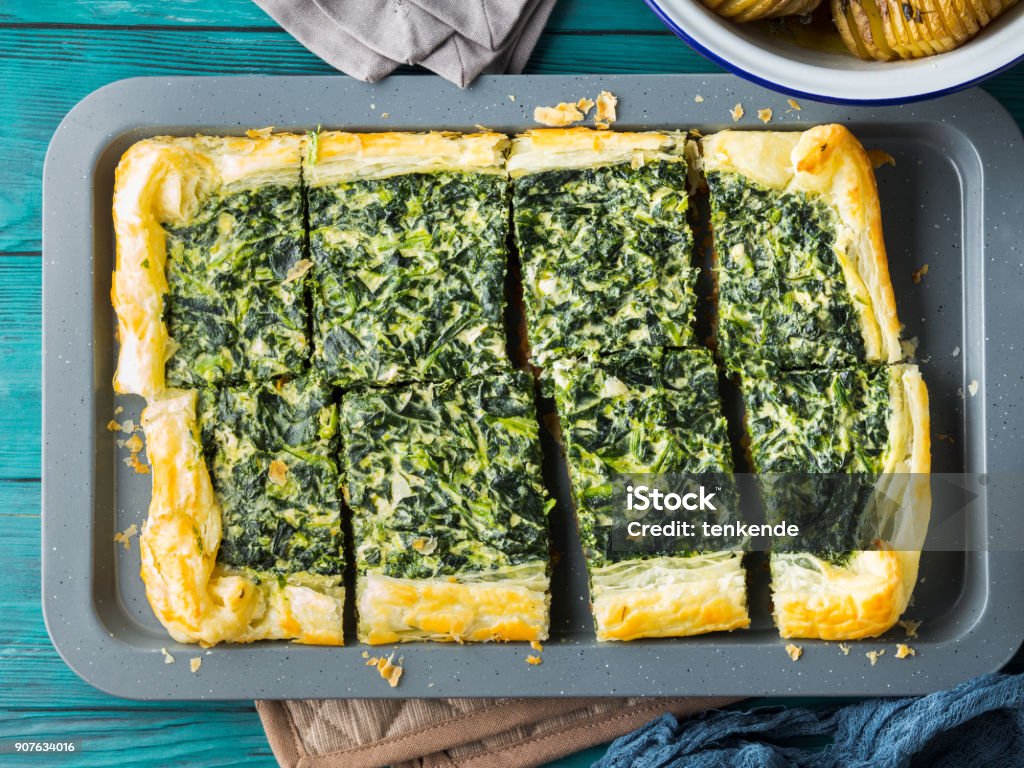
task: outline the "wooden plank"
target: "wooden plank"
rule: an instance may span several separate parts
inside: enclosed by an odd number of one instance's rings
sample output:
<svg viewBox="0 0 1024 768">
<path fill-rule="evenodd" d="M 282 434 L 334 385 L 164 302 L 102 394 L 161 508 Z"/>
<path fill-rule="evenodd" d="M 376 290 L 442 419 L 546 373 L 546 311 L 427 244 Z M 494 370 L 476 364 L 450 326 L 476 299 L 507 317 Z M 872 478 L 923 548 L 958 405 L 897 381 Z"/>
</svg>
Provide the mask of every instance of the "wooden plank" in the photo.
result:
<svg viewBox="0 0 1024 768">
<path fill-rule="evenodd" d="M 30 256 L 2 256 L 0 260 L 0 436 L 0 479 L 19 478 L 38 478 L 40 461 L 41 397 L 40 328 L 41 306 L 41 259 Z M 7 503 L 10 496 L 0 496 Z"/>
<path fill-rule="evenodd" d="M 220 0 L 214 4 L 206 0 L 67 0 L 57 3 L 40 2 L 36 0 L 7 0 L 0 9 L 0 23 L 61 24 L 192 26 L 274 27 L 276 23 L 251 0 Z M 665 27 L 642 2 L 617 0 L 559 0 L 546 28 L 550 31 L 575 30 L 586 31 L 613 30 L 662 31 Z"/>
</svg>

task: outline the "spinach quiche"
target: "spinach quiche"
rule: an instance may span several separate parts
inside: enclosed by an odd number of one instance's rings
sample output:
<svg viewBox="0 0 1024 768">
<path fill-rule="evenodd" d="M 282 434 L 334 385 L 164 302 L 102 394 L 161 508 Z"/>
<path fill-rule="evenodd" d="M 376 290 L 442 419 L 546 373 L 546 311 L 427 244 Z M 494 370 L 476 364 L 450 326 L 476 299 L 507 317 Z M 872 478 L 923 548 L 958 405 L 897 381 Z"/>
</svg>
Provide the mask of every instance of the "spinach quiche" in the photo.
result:
<svg viewBox="0 0 1024 768">
<path fill-rule="evenodd" d="M 734 372 L 753 359 L 783 370 L 847 366 L 863 362 L 894 363 L 900 359 L 899 326 L 882 235 L 879 200 L 872 166 L 864 149 L 846 127 L 825 124 L 803 132 L 723 131 L 702 139 L 703 167 L 710 190 L 717 287 L 717 345 L 724 364 Z"/>
<path fill-rule="evenodd" d="M 916 365 L 901 364 L 889 366 L 861 366 L 745 376 L 742 381 L 750 455 L 754 469 L 765 478 L 767 517 L 791 517 L 800 505 L 787 503 L 786 494 L 804 495 L 811 491 L 810 508 L 822 517 L 817 522 L 804 515 L 800 541 L 814 552 L 774 551 L 771 557 L 774 615 L 781 636 L 838 640 L 877 636 L 894 625 L 908 605 L 917 576 L 920 553 L 930 514 L 930 435 L 927 391 Z M 848 519 L 853 514 L 868 515 L 869 540 L 861 540 L 864 520 Z M 848 472 L 859 479 L 849 486 L 835 480 Z M 866 495 L 858 485 L 869 485 L 866 505 L 859 505 Z M 842 503 L 830 505 L 820 501 L 838 497 Z"/>
<path fill-rule="evenodd" d="M 352 514 L 357 583 L 358 639 L 373 644 L 412 640 L 475 641 L 543 640 L 547 635 L 549 622 L 547 514 L 552 504 L 544 492 L 532 377 L 528 373 L 508 371 L 468 377 L 464 380 L 411 385 L 392 389 L 365 388 L 344 394 L 341 401 L 345 495 Z"/>
<path fill-rule="evenodd" d="M 509 194 L 503 156 L 508 139 L 500 134 L 391 133 L 363 134 L 328 132 L 313 135 L 305 168 L 308 189 L 315 365 L 339 386 L 454 379 L 483 372 L 506 363 L 503 317 Z"/>
<path fill-rule="evenodd" d="M 176 640 L 211 645 L 224 641 L 245 642 L 267 639 L 290 639 L 309 644 L 341 645 L 344 598 L 338 475 L 333 455 L 338 416 L 327 389 L 314 381 L 298 379 L 218 390 L 170 390 L 151 400 L 141 416 L 153 478 L 151 506 L 140 539 L 143 578 L 153 611 Z"/>
<path fill-rule="evenodd" d="M 300 162 L 305 138 L 292 135 L 263 135 L 257 131 L 252 137 L 160 137 L 139 142 L 128 150 L 117 167 L 113 207 L 117 257 L 112 292 L 121 348 L 114 383 L 116 392 L 153 396 L 169 386 L 186 388 L 242 383 L 301 371 L 308 357 L 304 264 L 305 236 Z"/>
<path fill-rule="evenodd" d="M 568 359 L 558 361 L 553 368 L 556 400 L 581 537 L 589 569 L 592 605 L 598 640 L 630 640 L 646 637 L 680 636 L 749 627 L 742 551 L 724 548 L 715 552 L 693 551 L 681 547 L 662 552 L 631 553 L 613 539 L 613 526 L 622 520 L 623 502 L 615 486 L 638 475 L 707 474 L 731 479 L 732 456 L 718 394 L 718 377 L 711 355 L 705 350 L 668 350 L 654 349 L 607 354 L 590 360 Z"/>
<path fill-rule="evenodd" d="M 683 135 L 672 133 L 621 133 L 576 128 L 530 131 L 514 138 L 507 166 L 513 181 L 513 214 L 515 238 L 521 259 L 525 307 L 531 357 L 541 367 L 560 357 L 590 355 L 642 346 L 687 346 L 693 342 L 694 286 L 693 240 L 688 221 L 686 142 Z"/>
</svg>

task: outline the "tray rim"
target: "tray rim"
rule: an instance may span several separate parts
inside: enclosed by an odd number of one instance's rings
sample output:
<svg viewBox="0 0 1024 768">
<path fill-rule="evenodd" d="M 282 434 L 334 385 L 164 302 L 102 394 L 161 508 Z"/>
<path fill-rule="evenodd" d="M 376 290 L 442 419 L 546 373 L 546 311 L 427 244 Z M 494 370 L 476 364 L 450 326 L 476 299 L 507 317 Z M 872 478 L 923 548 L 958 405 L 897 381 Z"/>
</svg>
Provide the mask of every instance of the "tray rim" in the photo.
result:
<svg viewBox="0 0 1024 768">
<path fill-rule="evenodd" d="M 88 333 L 88 349 L 67 351 L 76 328 L 93 328 L 91 297 L 65 315 L 69 287 L 92 293 L 94 247 L 85 260 L 66 229 L 92 233 L 92 192 L 98 157 L 120 136 L 158 134 L 157 126 L 184 125 L 164 119 L 159 105 L 151 111 L 113 110 L 111 104 L 159 86 L 164 98 L 186 97 L 194 90 L 224 94 L 253 87 L 283 93 L 285 89 L 326 90 L 364 99 L 401 98 L 410 86 L 438 97 L 503 99 L 521 83 L 544 83 L 552 94 L 588 90 L 675 86 L 684 92 L 699 91 L 709 100 L 776 101 L 780 96 L 724 75 L 488 76 L 465 92 L 424 76 L 397 76 L 373 87 L 341 76 L 290 76 L 142 77 L 118 81 L 92 92 L 70 111 L 53 135 L 43 168 L 43 373 L 42 604 L 47 631 L 60 656 L 86 682 L 112 695 L 143 699 L 232 699 L 310 697 L 395 697 L 588 695 L 593 696 L 658 695 L 702 692 L 686 681 L 652 680 L 643 663 L 666 663 L 658 649 L 675 648 L 689 670 L 738 646 L 716 644 L 714 635 L 691 638 L 677 645 L 643 642 L 626 645 L 587 645 L 552 642 L 546 646 L 541 674 L 528 679 L 523 659 L 530 649 L 516 646 L 461 646 L 453 670 L 456 685 L 408 682 L 392 690 L 363 670 L 354 670 L 347 690 L 313 691 L 240 686 L 212 663 L 198 675 L 188 675 L 183 663 L 158 691 L 144 680 L 161 661 L 108 632 L 95 601 L 92 544 L 57 558 L 48 555 L 61 527 L 75 524 L 65 508 L 69 499 L 88 500 L 88 531 L 95 515 L 94 492 L 95 401 L 98 388 L 111 384 L 93 380 L 93 333 Z M 984 608 L 956 639 L 930 647 L 928 657 L 940 671 L 956 660 L 962 672 L 930 676 L 913 667 L 897 668 L 887 675 L 857 675 L 874 686 L 836 684 L 858 677 L 835 673 L 832 664 L 804 663 L 784 686 L 757 680 L 764 663 L 782 667 L 781 641 L 756 645 L 774 655 L 731 659 L 733 676 L 720 695 L 841 695 L 926 692 L 1002 666 L 1016 651 L 1024 635 L 1024 617 L 1007 605 L 993 611 L 993 583 L 1000 584 L 1006 600 L 1024 585 L 1024 571 L 1011 552 L 972 553 L 986 576 Z M 850 122 L 938 122 L 964 133 L 957 116 L 981 113 L 1006 136 L 1014 152 L 996 155 L 994 147 L 972 145 L 983 170 L 988 156 L 1004 168 L 1024 169 L 1021 134 L 1018 126 L 994 98 L 976 88 L 933 103 L 904 108 L 849 107 L 843 117 Z M 1004 436 L 988 430 L 985 420 L 990 387 L 997 396 L 1001 373 L 1024 369 L 1024 351 L 1016 349 L 991 355 L 985 344 L 983 390 L 970 404 L 987 440 L 981 446 L 981 465 L 967 470 L 997 471 L 1013 452 L 1000 449 Z M 215 648 L 232 663 L 277 662 L 279 671 L 293 669 L 300 651 L 288 643 Z M 963 289 L 976 291 L 985 328 L 995 309 L 986 298 L 1014 272 L 1011 263 L 983 261 L 983 281 Z M 596 686 L 582 683 L 574 667 L 594 653 L 598 664 L 617 666 Z M 108 674 L 82 649 L 86 644 L 125 663 L 124 674 Z M 511 653 L 524 672 L 494 686 L 494 663 Z M 1004 515 L 984 530 L 1024 534 L 1024 522 Z M 982 249 L 1012 245 L 1007 228 L 986 232 Z M 404 646 L 397 652 L 429 659 L 452 646 Z M 812 125 L 814 113 L 835 112 L 835 106 L 806 103 L 798 121 Z M 987 219 L 1004 201 L 991 202 L 984 184 L 981 210 L 962 213 Z M 996 628 L 1017 639 L 995 648 L 979 633 Z M 177 654 L 206 656 L 206 650 L 174 643 L 168 636 L 167 647 Z M 957 643 L 978 638 L 979 650 L 970 658 L 957 654 Z M 88 606 L 85 621 L 69 622 L 71 604 Z M 357 129 L 390 125 L 367 112 Z M 254 127 L 259 121 L 225 119 L 216 126 Z M 618 128 L 644 122 L 627 111 Z M 59 184 L 70 170 L 82 186 Z M 201 130 L 214 130 L 210 121 L 183 123 Z M 370 648 L 348 642 L 348 656 Z M 89 407 L 61 409 L 66 401 Z M 67 445 L 66 435 L 78 436 L 77 445 Z"/>
</svg>

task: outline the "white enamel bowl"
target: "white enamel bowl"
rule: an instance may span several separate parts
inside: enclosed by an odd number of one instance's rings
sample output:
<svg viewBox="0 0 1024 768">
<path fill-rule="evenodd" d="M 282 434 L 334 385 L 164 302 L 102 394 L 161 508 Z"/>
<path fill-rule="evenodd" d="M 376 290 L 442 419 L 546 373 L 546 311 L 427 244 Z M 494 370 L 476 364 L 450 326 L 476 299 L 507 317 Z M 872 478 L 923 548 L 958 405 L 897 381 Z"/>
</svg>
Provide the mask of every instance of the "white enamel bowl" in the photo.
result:
<svg viewBox="0 0 1024 768">
<path fill-rule="evenodd" d="M 746 79 L 785 93 L 836 103 L 867 104 L 894 104 L 934 97 L 976 84 L 1024 59 L 1024 2 L 1019 3 L 993 22 L 975 38 L 954 51 L 920 59 L 892 62 L 863 61 L 851 55 L 825 52 L 802 48 L 760 27 L 733 23 L 716 15 L 697 0 L 644 0 L 672 31 L 700 53 Z"/>
</svg>

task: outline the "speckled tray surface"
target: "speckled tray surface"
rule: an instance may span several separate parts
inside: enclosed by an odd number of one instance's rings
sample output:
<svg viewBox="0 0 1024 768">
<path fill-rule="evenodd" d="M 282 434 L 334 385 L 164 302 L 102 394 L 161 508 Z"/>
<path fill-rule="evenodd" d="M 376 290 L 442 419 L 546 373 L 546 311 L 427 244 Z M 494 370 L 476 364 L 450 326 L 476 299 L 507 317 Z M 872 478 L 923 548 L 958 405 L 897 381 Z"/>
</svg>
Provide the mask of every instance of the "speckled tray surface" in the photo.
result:
<svg viewBox="0 0 1024 768">
<path fill-rule="evenodd" d="M 734 125 L 728 111 L 739 102 L 747 112 L 739 127 L 764 128 L 755 113 L 772 108 L 772 129 L 800 129 L 822 122 L 845 122 L 868 148 L 884 148 L 897 163 L 878 172 L 887 246 L 905 338 L 918 338 L 918 358 L 931 395 L 934 472 L 1019 473 L 1024 462 L 1024 346 L 1019 337 L 1024 310 L 1024 204 L 1022 134 L 1001 107 L 980 89 L 906 108 L 849 108 L 803 102 L 798 112 L 782 97 L 729 76 L 486 77 L 465 91 L 429 77 L 393 77 L 374 87 L 341 77 L 139 78 L 113 84 L 90 95 L 69 114 L 53 136 L 44 171 L 44 310 L 43 605 L 48 630 L 60 654 L 85 680 L 113 694 L 142 699 L 734 694 L 739 695 L 913 694 L 939 689 L 998 667 L 1016 651 L 1024 634 L 1021 502 L 1008 482 L 986 485 L 981 514 L 967 518 L 968 552 L 925 552 L 910 618 L 922 621 L 913 659 L 894 659 L 900 628 L 877 640 L 854 643 L 847 657 L 833 644 L 803 640 L 804 657 L 792 663 L 771 625 L 766 572 L 752 567 L 750 631 L 624 644 L 596 644 L 588 608 L 585 571 L 571 518 L 563 467 L 548 466 L 560 503 L 553 515 L 552 538 L 561 555 L 553 571 L 552 638 L 545 644 L 542 666 L 527 666 L 528 645 L 402 645 L 405 673 L 398 688 L 390 689 L 360 655 L 392 651 L 350 643 L 342 648 L 305 647 L 283 642 L 204 649 L 174 643 L 149 611 L 140 578 L 137 540 L 125 551 L 113 534 L 145 520 L 151 477 L 132 472 L 107 425 L 119 404 L 137 422 L 142 399 L 115 397 L 111 385 L 116 350 L 109 294 L 114 249 L 110 212 L 114 168 L 122 152 L 137 139 L 158 134 L 239 133 L 249 128 L 382 130 L 471 129 L 478 124 L 509 133 L 532 127 L 532 108 L 609 90 L 620 97 L 618 129 L 696 128 L 706 133 Z M 888 652 L 873 667 L 864 653 L 883 648 Z M 925 262 L 930 270 L 919 284 L 910 277 Z M 199 655 L 203 666 L 194 674 L 188 662 Z M 165 665 L 162 647 L 177 659 Z"/>
</svg>

